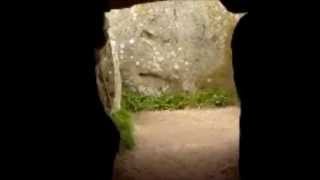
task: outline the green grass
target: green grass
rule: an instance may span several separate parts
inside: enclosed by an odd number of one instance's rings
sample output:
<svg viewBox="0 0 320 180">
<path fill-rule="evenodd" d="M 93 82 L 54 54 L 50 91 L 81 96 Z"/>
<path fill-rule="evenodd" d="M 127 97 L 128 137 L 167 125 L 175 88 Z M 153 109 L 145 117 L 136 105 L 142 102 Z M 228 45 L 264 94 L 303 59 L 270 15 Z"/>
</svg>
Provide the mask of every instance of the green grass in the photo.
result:
<svg viewBox="0 0 320 180">
<path fill-rule="evenodd" d="M 134 129 L 133 125 L 132 114 L 128 111 L 124 109 L 121 109 L 120 111 L 113 113 L 112 112 L 112 117 L 119 131 L 120 131 L 121 143 L 126 149 L 133 149 L 135 145 L 134 136 Z"/>
<path fill-rule="evenodd" d="M 133 92 L 127 91 L 123 93 L 122 106 L 126 109 L 131 112 L 137 112 L 145 110 L 155 111 L 156 110 L 173 110 L 189 108 L 195 108 L 216 107 L 220 107 L 235 104 L 235 97 L 233 93 L 224 91 L 225 90 L 214 89 L 216 90 L 203 90 L 193 93 L 188 93 L 182 92 L 178 93 L 164 94 L 158 97 L 152 96 L 146 96 L 138 94 Z"/>
</svg>

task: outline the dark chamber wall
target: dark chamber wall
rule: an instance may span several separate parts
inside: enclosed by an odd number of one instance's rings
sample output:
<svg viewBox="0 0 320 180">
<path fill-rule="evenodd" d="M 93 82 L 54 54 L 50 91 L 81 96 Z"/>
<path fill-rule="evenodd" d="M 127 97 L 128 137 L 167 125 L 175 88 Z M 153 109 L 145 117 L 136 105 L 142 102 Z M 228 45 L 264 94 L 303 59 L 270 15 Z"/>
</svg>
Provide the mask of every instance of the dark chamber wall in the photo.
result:
<svg viewBox="0 0 320 180">
<path fill-rule="evenodd" d="M 116 9 L 129 7 L 135 4 L 145 3 L 149 2 L 160 1 L 162 0 L 109 0 L 110 5 L 112 9 Z"/>
</svg>

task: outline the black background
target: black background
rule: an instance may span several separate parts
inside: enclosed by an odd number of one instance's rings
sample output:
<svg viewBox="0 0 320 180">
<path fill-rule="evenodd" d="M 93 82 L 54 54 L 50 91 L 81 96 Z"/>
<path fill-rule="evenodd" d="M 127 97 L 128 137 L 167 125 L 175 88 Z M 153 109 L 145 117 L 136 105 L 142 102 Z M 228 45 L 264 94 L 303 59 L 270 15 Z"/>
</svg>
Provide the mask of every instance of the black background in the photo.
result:
<svg viewBox="0 0 320 180">
<path fill-rule="evenodd" d="M 83 179 L 92 179 L 93 169 L 101 163 L 88 160 L 89 155 L 96 152 L 89 147 L 93 143 L 85 137 L 96 137 L 97 133 L 87 125 L 89 117 L 78 108 L 86 109 L 90 107 L 91 112 L 101 111 L 89 105 L 96 102 L 96 97 L 82 95 L 94 94 L 92 70 L 95 62 L 86 60 L 92 59 L 92 49 L 100 44 L 101 35 L 96 28 L 98 7 L 111 8 L 93 1 L 56 1 L 15 1 L 2 7 L 7 11 L 2 11 L 1 41 L 3 45 L 1 49 L 2 59 L 1 74 L 4 79 L 1 89 L 3 93 L 1 117 L 3 133 L 2 150 L 4 171 L 8 175 L 5 179 Z M 309 161 L 317 162 L 317 131 L 317 125 L 313 123 L 318 120 L 317 113 L 317 104 L 318 67 L 315 63 L 319 60 L 318 55 L 317 6 L 306 2 L 251 1 L 250 8 L 250 59 L 245 66 L 251 67 L 251 75 L 255 80 L 247 88 L 255 99 L 255 110 L 251 112 L 257 119 L 246 124 L 251 130 L 248 136 L 250 147 L 247 167 L 251 172 L 249 179 L 288 179 L 292 177 L 309 180 L 311 175 L 318 176 L 316 169 L 317 164 L 312 165 Z M 108 142 L 107 154 L 112 155 L 115 143 L 111 124 L 104 125 L 109 131 L 106 135 Z"/>
</svg>

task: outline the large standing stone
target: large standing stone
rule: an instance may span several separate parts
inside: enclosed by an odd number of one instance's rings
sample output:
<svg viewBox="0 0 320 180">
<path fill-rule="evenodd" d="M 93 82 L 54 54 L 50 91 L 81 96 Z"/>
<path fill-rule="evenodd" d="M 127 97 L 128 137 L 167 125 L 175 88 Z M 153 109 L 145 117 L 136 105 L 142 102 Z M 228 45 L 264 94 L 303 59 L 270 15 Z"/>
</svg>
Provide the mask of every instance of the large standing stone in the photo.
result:
<svg viewBox="0 0 320 180">
<path fill-rule="evenodd" d="M 119 56 L 122 80 L 125 87 L 147 95 L 158 95 L 164 92 L 169 92 L 181 90 L 186 91 L 194 91 L 200 88 L 217 87 L 225 86 L 229 88 L 233 86 L 231 66 L 230 62 L 231 60 L 229 45 L 233 28 L 236 22 L 236 17 L 226 11 L 219 1 L 215 0 L 187 1 L 178 1 L 163 1 L 136 5 L 130 8 L 118 10 L 113 10 L 106 14 L 109 26 L 108 31 L 111 46 L 115 49 L 117 49 L 116 54 L 108 55 L 104 55 L 103 61 L 110 61 L 110 57 Z M 103 66 L 103 71 L 108 72 L 113 72 L 109 66 Z M 112 75 L 109 73 L 103 73 L 106 75 Z"/>
</svg>

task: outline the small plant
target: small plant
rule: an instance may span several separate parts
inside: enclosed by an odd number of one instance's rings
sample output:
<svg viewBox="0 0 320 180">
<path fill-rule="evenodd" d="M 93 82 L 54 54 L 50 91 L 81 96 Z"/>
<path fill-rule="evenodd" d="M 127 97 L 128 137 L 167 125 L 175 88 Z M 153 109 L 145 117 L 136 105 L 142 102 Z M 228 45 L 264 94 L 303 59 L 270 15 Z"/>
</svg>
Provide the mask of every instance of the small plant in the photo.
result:
<svg viewBox="0 0 320 180">
<path fill-rule="evenodd" d="M 122 109 L 117 112 L 113 113 L 112 112 L 112 116 L 113 120 L 117 127 L 120 132 L 121 142 L 121 144 L 125 146 L 129 150 L 134 148 L 135 144 L 134 137 L 134 129 L 132 117 L 132 114 L 128 111 L 124 109 Z"/>
<path fill-rule="evenodd" d="M 206 90 L 208 91 L 203 91 L 193 94 L 191 98 L 193 99 L 192 102 L 193 105 L 201 107 L 208 107 L 212 106 L 221 107 L 234 104 L 233 96 L 229 93 L 226 92 L 222 90 Z"/>
</svg>

